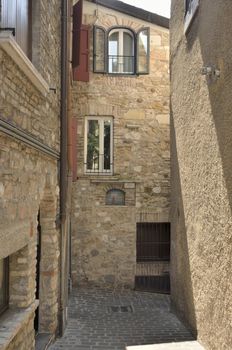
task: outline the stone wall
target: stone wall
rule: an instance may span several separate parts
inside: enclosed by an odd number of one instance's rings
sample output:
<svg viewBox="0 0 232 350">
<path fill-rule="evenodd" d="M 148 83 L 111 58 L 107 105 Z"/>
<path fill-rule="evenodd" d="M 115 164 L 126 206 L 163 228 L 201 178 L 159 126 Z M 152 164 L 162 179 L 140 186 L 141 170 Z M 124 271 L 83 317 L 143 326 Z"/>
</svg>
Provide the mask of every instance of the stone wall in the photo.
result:
<svg viewBox="0 0 232 350">
<path fill-rule="evenodd" d="M 53 87 L 57 89 L 57 93 L 48 90 L 44 93 L 38 90 L 37 86 L 23 71 L 22 66 L 16 63 L 14 53 L 11 57 L 0 44 L 0 80 L 1 84 L 0 99 L 0 116 L 1 122 L 0 143 L 0 259 L 10 257 L 9 274 L 9 309 L 0 318 L 0 324 L 7 317 L 17 320 L 17 325 L 10 321 L 7 335 L 0 334 L 0 344 L 10 350 L 17 349 L 34 350 L 34 310 L 29 309 L 35 304 L 36 275 L 36 246 L 38 239 L 38 214 L 40 210 L 40 220 L 42 240 L 41 245 L 40 280 L 39 332 L 55 333 L 57 329 L 58 301 L 59 231 L 56 226 L 56 222 L 59 209 L 58 155 L 59 151 L 60 124 L 59 120 L 60 108 L 60 0 L 49 1 L 37 0 L 33 2 L 32 63 L 35 65 L 30 68 L 44 79 L 48 87 Z M 29 315 L 26 321 L 16 317 L 22 311 Z M 4 122 L 8 127 L 2 127 Z M 10 127 L 11 133 L 6 129 Z M 51 150 L 51 154 L 45 150 Z"/>
<path fill-rule="evenodd" d="M 186 35 L 184 35 L 184 0 L 173 0 L 172 5 L 171 36 L 171 82 L 172 124 L 171 128 L 172 144 L 172 240 L 172 303 L 182 317 L 187 321 L 205 347 L 210 350 L 230 350 L 232 345 L 231 318 L 232 299 L 231 258 L 232 254 L 231 237 L 232 222 L 231 211 L 232 181 L 231 168 L 232 164 L 231 151 L 232 146 L 231 101 L 232 78 L 231 63 L 231 23 L 232 7 L 229 1 L 220 1 L 213 2 L 209 0 L 200 1 L 200 7 Z M 202 68 L 208 65 L 212 65 L 220 70 L 220 79 L 214 76 L 208 77 L 201 75 Z"/>
<path fill-rule="evenodd" d="M 90 79 L 89 83 L 74 82 L 73 91 L 73 114 L 77 119 L 77 170 L 78 180 L 73 187 L 72 244 L 72 272 L 74 284 L 81 283 L 88 281 L 103 285 L 110 285 L 122 284 L 133 288 L 136 265 L 136 222 L 145 221 L 169 221 L 169 159 L 169 77 L 168 73 L 169 61 L 169 35 L 168 30 L 103 7 L 84 2 L 84 23 L 90 25 Z M 107 29 L 116 25 L 129 27 L 136 31 L 145 26 L 150 26 L 150 74 L 137 76 L 113 76 L 105 74 L 97 74 L 92 72 L 93 60 L 92 50 L 93 46 L 92 24 L 96 24 Z M 113 126 L 113 141 L 114 171 L 113 175 L 85 175 L 84 170 L 84 122 L 86 116 L 110 116 L 114 117 Z M 126 195 L 126 201 L 125 206 L 109 206 L 105 204 L 106 193 L 111 188 L 122 189 Z"/>
</svg>

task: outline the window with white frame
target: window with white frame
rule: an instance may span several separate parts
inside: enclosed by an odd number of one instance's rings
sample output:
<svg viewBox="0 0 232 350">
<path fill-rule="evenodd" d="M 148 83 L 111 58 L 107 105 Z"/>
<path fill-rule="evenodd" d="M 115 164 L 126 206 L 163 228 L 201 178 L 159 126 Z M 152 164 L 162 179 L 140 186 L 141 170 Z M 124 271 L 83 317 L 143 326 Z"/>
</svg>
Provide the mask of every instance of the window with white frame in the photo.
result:
<svg viewBox="0 0 232 350">
<path fill-rule="evenodd" d="M 134 40 L 133 33 L 126 29 L 114 29 L 109 33 L 108 48 L 108 72 L 111 73 L 134 74 L 134 58 L 135 60 L 134 51 Z"/>
<path fill-rule="evenodd" d="M 85 173 L 96 174 L 113 174 L 113 117 L 86 117 L 85 124 L 85 150 L 84 161 Z"/>
<path fill-rule="evenodd" d="M 186 33 L 198 9 L 199 5 L 199 0 L 185 0 L 185 20 L 184 29 L 185 33 Z"/>
</svg>

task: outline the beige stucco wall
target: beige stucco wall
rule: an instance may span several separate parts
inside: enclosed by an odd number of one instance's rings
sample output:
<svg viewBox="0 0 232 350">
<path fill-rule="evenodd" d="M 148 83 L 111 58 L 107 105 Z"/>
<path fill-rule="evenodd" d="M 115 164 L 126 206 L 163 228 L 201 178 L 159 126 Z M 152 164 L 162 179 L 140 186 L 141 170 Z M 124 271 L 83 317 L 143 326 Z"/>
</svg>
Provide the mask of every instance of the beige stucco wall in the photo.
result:
<svg viewBox="0 0 232 350">
<path fill-rule="evenodd" d="M 200 340 L 208 350 L 231 350 L 232 338 L 232 297 L 232 283 L 231 272 L 232 254 L 231 235 L 232 223 L 231 210 L 232 188 L 232 142 L 231 103 L 232 80 L 231 59 L 232 50 L 231 41 L 231 23 L 232 9 L 230 1 L 214 1 L 206 0 L 200 1 L 200 8 L 187 34 L 184 36 L 184 0 L 173 0 L 172 5 L 171 34 L 171 100 L 172 112 L 171 131 L 172 143 L 171 147 L 172 173 L 172 302 L 175 307 L 197 333 Z M 219 79 L 205 77 L 201 75 L 201 67 L 212 64 L 221 69 L 221 75 Z"/>
<path fill-rule="evenodd" d="M 73 91 L 73 115 L 77 117 L 78 126 L 77 161 L 78 181 L 73 185 L 72 218 L 72 272 L 74 284 L 88 281 L 100 284 L 115 284 L 120 283 L 132 287 L 134 283 L 134 279 L 136 264 L 136 222 L 145 221 L 169 221 L 169 162 L 170 158 L 169 149 L 169 34 L 168 30 L 109 9 L 84 1 L 84 23 L 90 25 L 90 83 L 74 82 Z M 150 27 L 150 74 L 141 76 L 114 76 L 92 73 L 92 27 L 93 23 L 107 28 L 117 25 L 128 26 L 136 31 L 143 27 Z M 112 116 L 114 120 L 114 174 L 110 176 L 84 175 L 84 122 L 85 116 L 100 116 Z M 105 195 L 109 188 L 123 189 L 126 194 L 126 207 L 105 206 Z"/>
</svg>

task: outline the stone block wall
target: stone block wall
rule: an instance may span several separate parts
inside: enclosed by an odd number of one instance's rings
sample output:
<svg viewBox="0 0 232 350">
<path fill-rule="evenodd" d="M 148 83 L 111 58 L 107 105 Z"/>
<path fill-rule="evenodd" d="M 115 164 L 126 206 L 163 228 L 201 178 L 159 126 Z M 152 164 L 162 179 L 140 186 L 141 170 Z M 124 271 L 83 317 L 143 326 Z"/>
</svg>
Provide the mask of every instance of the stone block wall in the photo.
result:
<svg viewBox="0 0 232 350">
<path fill-rule="evenodd" d="M 58 310 L 59 246 L 59 231 L 56 226 L 57 215 L 59 214 L 59 185 L 58 172 L 59 168 L 58 159 L 60 131 L 60 47 L 60 16 L 61 0 L 48 1 L 35 0 L 32 7 L 32 58 L 33 70 L 44 79 L 48 87 L 56 88 L 56 93 L 48 90 L 44 95 L 23 71 L 21 66 L 15 62 L 14 57 L 10 56 L 0 44 L 0 120 L 1 124 L 0 139 L 0 260 L 9 256 L 9 309 L 0 318 L 0 324 L 6 318 L 15 318 L 15 323 L 9 321 L 8 335 L 0 333 L 0 343 L 4 348 L 12 350 L 34 350 L 34 324 L 35 306 L 36 276 L 36 247 L 38 239 L 38 215 L 40 211 L 40 220 L 42 240 L 41 247 L 40 278 L 39 332 L 55 333 L 57 329 Z M 15 317 L 22 312 L 26 315 L 23 319 Z M 39 141 L 41 147 L 35 147 Z M 8 127 L 13 131 L 9 134 Z"/>
<path fill-rule="evenodd" d="M 136 223 L 142 221 L 169 221 L 170 184 L 169 121 L 169 33 L 167 29 L 155 25 L 85 1 L 84 6 L 83 21 L 90 27 L 90 60 L 89 64 L 90 78 L 89 83 L 79 82 L 74 82 L 73 91 L 73 114 L 77 119 L 77 172 L 78 180 L 73 186 L 72 217 L 72 273 L 74 284 L 82 283 L 89 281 L 102 285 L 109 285 L 122 284 L 133 288 L 136 265 Z M 136 31 L 143 27 L 150 27 L 150 71 L 149 75 L 131 76 L 114 76 L 107 74 L 97 74 L 92 72 L 93 62 L 93 23 L 108 29 L 113 26 L 123 26 L 128 27 Z M 114 171 L 112 175 L 88 175 L 84 173 L 84 129 L 85 119 L 89 116 L 113 116 L 113 145 Z M 125 206 L 106 206 L 105 201 L 106 193 L 111 188 L 125 190 L 126 198 Z"/>
<path fill-rule="evenodd" d="M 231 3 L 227 1 L 221 1 L 213 2 L 209 0 L 200 1 L 200 6 L 186 34 L 184 36 L 184 2 L 180 0 L 173 0 L 172 5 L 172 17 L 170 25 L 171 35 L 171 97 L 172 119 L 171 125 L 172 195 L 172 302 L 177 311 L 188 323 L 206 348 L 210 350 L 231 350 L 232 338 L 231 328 L 232 292 L 231 263 L 232 251 L 231 239 L 232 221 L 231 211 L 232 185 L 232 152 L 231 96 L 232 82 L 231 59 L 232 50 L 231 45 L 231 20 L 232 10 Z M 201 75 L 201 69 L 209 65 L 220 70 L 220 77 Z"/>
</svg>

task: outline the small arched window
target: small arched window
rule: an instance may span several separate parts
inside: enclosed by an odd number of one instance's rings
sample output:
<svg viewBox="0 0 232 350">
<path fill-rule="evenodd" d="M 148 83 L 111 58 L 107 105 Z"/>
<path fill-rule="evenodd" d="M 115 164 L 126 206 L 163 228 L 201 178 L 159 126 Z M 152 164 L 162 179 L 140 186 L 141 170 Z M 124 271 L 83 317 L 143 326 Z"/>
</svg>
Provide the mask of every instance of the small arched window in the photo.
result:
<svg viewBox="0 0 232 350">
<path fill-rule="evenodd" d="M 134 38 L 133 34 L 130 30 L 126 29 L 114 29 L 109 32 L 108 39 L 108 73 L 112 73 L 133 74 L 135 67 L 134 62 L 135 58 L 134 51 Z"/>
<path fill-rule="evenodd" d="M 119 189 L 110 189 L 106 194 L 106 205 L 125 205 L 125 192 Z"/>
<path fill-rule="evenodd" d="M 108 73 L 117 75 L 122 74 L 149 74 L 149 53 L 150 49 L 149 45 L 150 39 L 149 32 L 149 28 L 145 28 L 143 27 L 136 33 L 128 28 L 116 27 L 108 31 L 103 28 L 104 27 L 94 26 L 94 33 L 93 67 L 95 73 Z"/>
</svg>

